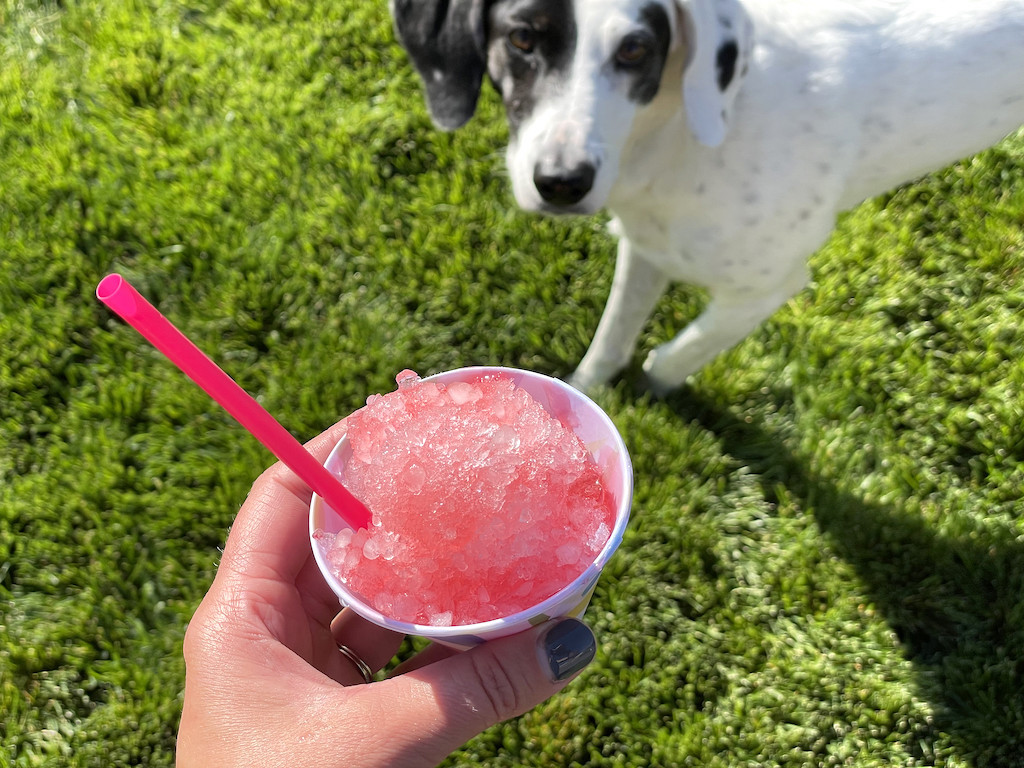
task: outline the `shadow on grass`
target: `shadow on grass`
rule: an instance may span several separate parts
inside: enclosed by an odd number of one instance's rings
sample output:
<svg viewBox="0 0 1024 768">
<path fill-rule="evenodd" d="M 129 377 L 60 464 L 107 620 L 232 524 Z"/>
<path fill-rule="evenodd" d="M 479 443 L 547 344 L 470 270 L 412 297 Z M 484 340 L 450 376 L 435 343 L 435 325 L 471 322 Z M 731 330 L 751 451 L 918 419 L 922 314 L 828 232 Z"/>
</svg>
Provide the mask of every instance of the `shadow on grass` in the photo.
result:
<svg viewBox="0 0 1024 768">
<path fill-rule="evenodd" d="M 920 693 L 935 705 L 937 730 L 949 734 L 959 754 L 977 767 L 1024 768 L 1024 546 L 1008 533 L 1001 536 L 997 532 L 953 538 L 943 536 L 897 503 L 891 506 L 870 503 L 816 475 L 803 458 L 787 449 L 782 435 L 761 424 L 746 422 L 687 387 L 666 402 L 681 419 L 698 423 L 719 437 L 725 450 L 761 477 L 766 497 L 773 501 L 780 485 L 811 514 L 837 554 L 855 567 L 878 609 L 896 633 L 918 672 Z"/>
</svg>

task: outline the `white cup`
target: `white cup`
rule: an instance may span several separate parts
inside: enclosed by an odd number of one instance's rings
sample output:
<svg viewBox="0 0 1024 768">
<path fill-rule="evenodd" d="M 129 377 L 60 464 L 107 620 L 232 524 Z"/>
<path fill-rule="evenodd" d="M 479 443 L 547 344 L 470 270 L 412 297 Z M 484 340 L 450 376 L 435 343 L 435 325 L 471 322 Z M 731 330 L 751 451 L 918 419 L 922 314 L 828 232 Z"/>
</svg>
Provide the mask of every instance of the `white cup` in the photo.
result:
<svg viewBox="0 0 1024 768">
<path fill-rule="evenodd" d="M 488 640 L 516 633 L 555 617 L 568 616 L 581 617 L 587 608 L 603 568 L 621 542 L 631 507 L 633 485 L 632 468 L 627 450 L 617 429 L 604 411 L 588 397 L 562 381 L 530 371 L 500 367 L 467 367 L 433 375 L 422 380 L 447 384 L 472 381 L 482 376 L 499 374 L 510 379 L 529 394 L 552 416 L 577 435 L 588 450 L 615 505 L 615 523 L 609 538 L 590 566 L 574 580 L 537 605 L 507 616 L 472 624 L 445 626 L 424 625 L 396 620 L 379 612 L 350 590 L 332 573 L 323 542 L 317 532 L 336 533 L 349 526 L 315 493 L 310 508 L 310 539 L 314 556 L 328 584 L 342 603 L 375 624 L 400 633 L 419 636 L 462 650 Z M 341 438 L 324 465 L 344 482 L 344 467 L 352 452 L 347 438 Z"/>
</svg>

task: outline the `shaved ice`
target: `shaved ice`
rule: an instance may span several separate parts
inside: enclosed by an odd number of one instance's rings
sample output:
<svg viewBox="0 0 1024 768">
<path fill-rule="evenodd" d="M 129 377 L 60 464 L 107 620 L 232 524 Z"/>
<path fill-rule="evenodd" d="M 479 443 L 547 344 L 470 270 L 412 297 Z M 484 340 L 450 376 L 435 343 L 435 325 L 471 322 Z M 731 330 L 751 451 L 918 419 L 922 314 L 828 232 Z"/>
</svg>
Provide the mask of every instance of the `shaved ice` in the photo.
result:
<svg viewBox="0 0 1024 768">
<path fill-rule="evenodd" d="M 411 371 L 400 373 L 396 392 L 369 397 L 366 406 L 347 419 L 347 437 L 352 453 L 344 467 L 344 485 L 374 513 L 370 529 L 315 534 L 325 546 L 329 565 L 336 578 L 380 613 L 400 621 L 433 626 L 464 625 L 504 617 L 535 606 L 576 579 L 597 558 L 614 528 L 615 504 L 590 453 L 578 437 L 507 376 L 490 372 L 468 381 L 445 384 L 422 380 Z"/>
</svg>

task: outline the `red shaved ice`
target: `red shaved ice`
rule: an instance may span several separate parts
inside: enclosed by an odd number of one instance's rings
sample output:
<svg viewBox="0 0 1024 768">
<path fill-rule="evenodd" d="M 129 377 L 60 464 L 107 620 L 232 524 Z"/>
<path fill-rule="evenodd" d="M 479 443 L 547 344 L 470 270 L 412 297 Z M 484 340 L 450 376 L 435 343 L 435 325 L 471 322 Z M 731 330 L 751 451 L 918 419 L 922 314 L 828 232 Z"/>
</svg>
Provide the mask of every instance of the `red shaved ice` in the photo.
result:
<svg viewBox="0 0 1024 768">
<path fill-rule="evenodd" d="M 483 374 L 471 381 L 446 384 L 421 380 L 411 371 L 401 372 L 396 392 L 369 397 L 366 406 L 346 420 L 351 456 L 344 468 L 344 484 L 373 512 L 373 526 L 356 532 L 320 533 L 333 574 L 377 611 L 400 621 L 434 626 L 463 625 L 504 617 L 535 606 L 573 581 L 593 562 L 611 536 L 616 506 L 590 453 L 579 438 L 504 374 Z"/>
</svg>

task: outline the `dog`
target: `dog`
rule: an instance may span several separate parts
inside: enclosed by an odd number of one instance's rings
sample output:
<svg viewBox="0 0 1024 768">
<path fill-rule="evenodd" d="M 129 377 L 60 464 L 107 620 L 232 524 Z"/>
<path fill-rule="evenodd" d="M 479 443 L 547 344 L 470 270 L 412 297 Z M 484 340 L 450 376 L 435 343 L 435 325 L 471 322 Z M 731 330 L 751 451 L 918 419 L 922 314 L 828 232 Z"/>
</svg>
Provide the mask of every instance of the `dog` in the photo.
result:
<svg viewBox="0 0 1024 768">
<path fill-rule="evenodd" d="M 569 381 L 584 392 L 616 376 L 629 362 L 648 316 L 672 280 L 705 287 L 711 297 L 704 311 L 675 338 L 653 350 L 642 366 L 653 391 L 663 395 L 755 329 L 809 282 L 807 260 L 829 237 L 840 211 L 994 145 L 1024 123 L 1024 0 L 478 0 L 390 0 L 395 31 L 422 81 L 431 117 L 438 127 L 451 131 L 471 119 L 486 75 L 502 98 L 509 126 L 507 161 L 515 198 L 523 209 L 556 214 L 591 214 L 606 208 L 619 243 L 611 291 L 593 341 Z"/>
</svg>

